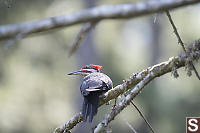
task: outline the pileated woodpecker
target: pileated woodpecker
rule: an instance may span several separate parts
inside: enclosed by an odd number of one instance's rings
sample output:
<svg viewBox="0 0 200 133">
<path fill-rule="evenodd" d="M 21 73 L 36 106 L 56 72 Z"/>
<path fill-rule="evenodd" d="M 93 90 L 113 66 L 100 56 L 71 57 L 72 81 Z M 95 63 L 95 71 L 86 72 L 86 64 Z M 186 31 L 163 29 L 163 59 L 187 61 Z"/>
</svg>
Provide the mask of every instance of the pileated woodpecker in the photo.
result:
<svg viewBox="0 0 200 133">
<path fill-rule="evenodd" d="M 88 115 L 89 117 L 89 122 L 92 122 L 94 114 L 95 115 L 96 115 L 98 110 L 99 96 L 109 90 L 113 87 L 113 84 L 110 78 L 106 75 L 100 72 L 100 70 L 102 67 L 102 66 L 90 64 L 83 67 L 79 70 L 78 71 L 69 73 L 68 75 L 79 75 L 84 76 L 82 83 L 80 87 L 81 94 L 83 95 L 84 99 L 82 107 L 83 121 L 86 122 L 87 120 Z"/>
</svg>

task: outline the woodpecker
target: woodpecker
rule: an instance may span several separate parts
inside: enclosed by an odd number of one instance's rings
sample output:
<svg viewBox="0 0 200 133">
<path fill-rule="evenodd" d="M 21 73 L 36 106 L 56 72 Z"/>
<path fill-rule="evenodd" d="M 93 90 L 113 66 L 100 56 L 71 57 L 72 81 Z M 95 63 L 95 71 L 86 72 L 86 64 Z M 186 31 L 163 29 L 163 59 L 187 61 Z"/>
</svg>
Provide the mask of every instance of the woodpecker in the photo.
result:
<svg viewBox="0 0 200 133">
<path fill-rule="evenodd" d="M 89 117 L 89 122 L 92 122 L 94 114 L 95 115 L 96 115 L 98 110 L 99 96 L 111 89 L 113 86 L 112 80 L 106 75 L 100 72 L 102 66 L 90 64 L 83 67 L 79 70 L 78 71 L 69 73 L 68 75 L 79 75 L 84 77 L 82 82 L 80 88 L 81 93 L 84 98 L 83 104 L 82 107 L 83 121 L 86 122 L 87 122 L 87 118 Z"/>
</svg>

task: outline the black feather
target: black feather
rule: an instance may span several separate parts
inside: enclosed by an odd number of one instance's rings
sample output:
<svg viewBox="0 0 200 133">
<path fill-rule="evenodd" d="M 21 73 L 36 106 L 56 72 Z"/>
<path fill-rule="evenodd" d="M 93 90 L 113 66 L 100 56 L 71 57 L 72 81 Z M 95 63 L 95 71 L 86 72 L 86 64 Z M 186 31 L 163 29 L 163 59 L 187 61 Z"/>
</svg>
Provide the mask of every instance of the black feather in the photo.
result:
<svg viewBox="0 0 200 133">
<path fill-rule="evenodd" d="M 94 93 L 90 93 L 87 97 L 84 97 L 83 105 L 82 107 L 83 121 L 86 122 L 89 115 L 89 122 L 92 122 L 93 118 L 93 116 L 97 114 L 98 110 L 99 96 L 99 94 L 95 92 Z"/>
</svg>

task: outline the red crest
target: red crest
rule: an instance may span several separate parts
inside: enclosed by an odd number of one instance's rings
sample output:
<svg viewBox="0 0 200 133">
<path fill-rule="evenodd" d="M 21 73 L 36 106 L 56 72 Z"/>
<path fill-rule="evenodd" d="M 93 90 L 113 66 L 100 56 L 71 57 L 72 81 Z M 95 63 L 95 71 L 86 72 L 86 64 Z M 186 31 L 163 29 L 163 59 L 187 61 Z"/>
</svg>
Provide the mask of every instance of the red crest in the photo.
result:
<svg viewBox="0 0 200 133">
<path fill-rule="evenodd" d="M 86 66 L 81 69 L 83 69 L 87 67 L 93 67 L 97 69 L 98 70 L 99 70 L 103 67 L 99 65 L 89 64 L 91 65 L 86 65 Z"/>
</svg>

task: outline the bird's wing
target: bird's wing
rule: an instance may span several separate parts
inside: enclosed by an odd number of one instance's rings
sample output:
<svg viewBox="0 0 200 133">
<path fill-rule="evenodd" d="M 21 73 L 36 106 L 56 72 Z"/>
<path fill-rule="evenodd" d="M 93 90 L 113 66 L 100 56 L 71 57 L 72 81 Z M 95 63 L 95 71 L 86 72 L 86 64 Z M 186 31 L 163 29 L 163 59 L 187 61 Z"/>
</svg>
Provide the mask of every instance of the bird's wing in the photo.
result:
<svg viewBox="0 0 200 133">
<path fill-rule="evenodd" d="M 102 80 L 97 78 L 93 78 L 91 81 L 91 79 L 83 80 L 83 81 L 80 88 L 83 95 L 85 96 L 89 94 L 90 92 L 101 91 L 106 90 L 107 86 L 106 85 Z"/>
</svg>

